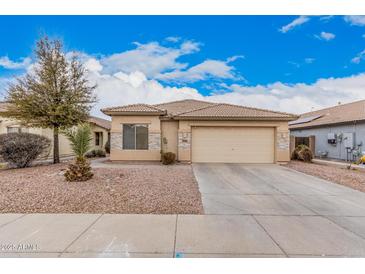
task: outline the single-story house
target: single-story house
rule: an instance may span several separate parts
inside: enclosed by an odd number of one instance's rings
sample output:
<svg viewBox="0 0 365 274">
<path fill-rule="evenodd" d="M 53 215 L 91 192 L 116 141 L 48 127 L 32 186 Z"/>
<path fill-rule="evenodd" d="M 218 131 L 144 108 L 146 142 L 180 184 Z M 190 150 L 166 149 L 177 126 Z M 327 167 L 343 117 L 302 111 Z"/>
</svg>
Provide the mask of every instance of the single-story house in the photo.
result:
<svg viewBox="0 0 365 274">
<path fill-rule="evenodd" d="M 53 133 L 51 129 L 46 129 L 30 127 L 27 127 L 23 125 L 18 121 L 11 119 L 1 117 L 1 112 L 5 111 L 7 103 L 0 101 L 0 134 L 15 132 L 27 132 L 36 134 L 44 136 L 53 141 Z M 111 126 L 111 122 L 107 120 L 96 117 L 90 116 L 88 122 L 90 123 L 93 136 L 92 145 L 92 149 L 104 149 L 106 143 L 108 139 Z M 73 155 L 69 142 L 66 136 L 60 133 L 59 138 L 60 157 L 65 157 Z M 53 150 L 51 149 L 47 155 L 47 158 L 53 158 Z M 53 146 L 52 143 L 50 148 Z"/>
<path fill-rule="evenodd" d="M 293 137 L 305 140 L 304 138 L 309 137 L 313 139 L 312 149 L 317 157 L 328 158 L 343 160 L 356 160 L 359 152 L 365 151 L 365 100 L 351 102 L 353 103 L 341 104 L 327 108 L 302 114 L 297 120 L 289 122 L 289 127 L 292 138 L 292 142 L 294 142 Z"/>
<path fill-rule="evenodd" d="M 139 160 L 158 161 L 161 157 L 161 152 L 172 152 L 176 154 L 178 161 L 195 162 L 252 163 L 268 163 L 285 162 L 289 160 L 289 138 L 288 121 L 295 120 L 297 116 L 286 113 L 222 103 L 216 103 L 194 100 L 184 100 L 152 105 L 146 104 L 137 104 L 106 108 L 101 111 L 112 118 L 111 137 L 111 160 Z"/>
</svg>

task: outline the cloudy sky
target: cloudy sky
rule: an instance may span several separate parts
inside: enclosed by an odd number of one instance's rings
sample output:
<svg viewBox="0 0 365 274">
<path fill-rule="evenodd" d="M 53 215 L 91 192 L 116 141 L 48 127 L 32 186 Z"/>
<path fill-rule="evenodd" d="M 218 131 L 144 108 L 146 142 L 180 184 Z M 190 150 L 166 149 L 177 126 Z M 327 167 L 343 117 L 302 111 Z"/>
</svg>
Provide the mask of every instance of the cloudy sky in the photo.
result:
<svg viewBox="0 0 365 274">
<path fill-rule="evenodd" d="M 97 84 L 96 94 L 99 100 L 93 110 L 93 114 L 102 116 L 99 109 L 103 107 L 143 102 L 152 103 L 190 98 L 231 103 L 296 113 L 301 113 L 337 104 L 365 98 L 365 16 L 60 16 L 1 16 L 0 21 L 0 36 L 0 100 L 5 96 L 8 83 L 16 76 L 24 74 L 34 63 L 33 51 L 36 40 L 43 34 L 62 39 L 65 45 L 65 51 L 78 53 L 87 70 L 90 81 Z"/>
</svg>

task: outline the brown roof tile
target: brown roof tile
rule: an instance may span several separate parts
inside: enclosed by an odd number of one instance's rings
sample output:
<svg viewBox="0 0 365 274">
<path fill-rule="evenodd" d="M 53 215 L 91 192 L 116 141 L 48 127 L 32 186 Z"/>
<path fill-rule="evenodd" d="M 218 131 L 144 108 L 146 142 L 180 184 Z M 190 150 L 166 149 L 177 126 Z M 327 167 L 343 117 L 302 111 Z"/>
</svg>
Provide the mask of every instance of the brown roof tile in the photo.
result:
<svg viewBox="0 0 365 274">
<path fill-rule="evenodd" d="M 225 119 L 229 118 L 236 119 L 277 119 L 292 120 L 298 117 L 288 113 L 272 111 L 268 110 L 248 107 L 236 105 L 222 103 L 218 103 L 210 106 L 204 107 L 200 109 L 186 112 L 178 114 L 176 117 L 181 118 L 204 118 Z"/>
<path fill-rule="evenodd" d="M 95 124 L 96 125 L 105 129 L 110 130 L 111 128 L 111 121 L 100 118 L 99 117 L 89 116 L 88 122 L 91 123 Z"/>
<path fill-rule="evenodd" d="M 320 126 L 324 125 L 345 123 L 357 121 L 365 120 L 365 99 L 360 101 L 353 102 L 351 103 L 338 105 L 320 110 L 306 113 L 302 114 L 298 120 L 291 122 L 289 128 L 292 129 L 299 129 L 303 128 Z"/>
<path fill-rule="evenodd" d="M 199 109 L 203 107 L 205 107 L 215 105 L 215 103 L 204 101 L 190 99 L 186 99 L 186 100 L 175 101 L 159 104 L 153 105 L 157 108 L 166 110 L 168 115 L 176 115 L 180 113 Z"/>
<path fill-rule="evenodd" d="M 132 104 L 130 105 L 121 106 L 106 108 L 102 109 L 101 111 L 106 114 L 117 113 L 124 114 L 122 115 L 133 114 L 137 114 L 135 115 L 142 114 L 154 114 L 158 115 L 166 113 L 165 112 L 165 111 L 161 109 L 151 105 L 145 104 Z"/>
<path fill-rule="evenodd" d="M 8 104 L 7 102 L 1 102 L 0 100 L 0 112 L 6 111 L 6 108 Z"/>
</svg>

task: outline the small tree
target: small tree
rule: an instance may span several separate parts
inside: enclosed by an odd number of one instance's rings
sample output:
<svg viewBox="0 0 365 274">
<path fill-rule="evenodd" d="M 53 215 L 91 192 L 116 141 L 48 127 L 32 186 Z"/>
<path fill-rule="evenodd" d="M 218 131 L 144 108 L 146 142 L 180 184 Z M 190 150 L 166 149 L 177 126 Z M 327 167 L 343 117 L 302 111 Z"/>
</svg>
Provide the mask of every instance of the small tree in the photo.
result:
<svg viewBox="0 0 365 274">
<path fill-rule="evenodd" d="M 90 126 L 86 123 L 79 126 L 75 129 L 65 131 L 65 133 L 71 143 L 71 147 L 76 156 L 75 163 L 70 163 L 68 169 L 65 173 L 66 181 L 85 181 L 91 179 L 93 176 L 89 162 L 86 160 L 85 155 L 87 151 L 91 148 L 91 139 L 92 141 Z"/>
<path fill-rule="evenodd" d="M 67 60 L 61 41 L 57 40 L 50 41 L 46 36 L 37 42 L 36 55 L 36 62 L 32 71 L 22 77 L 18 78 L 15 84 L 11 84 L 7 93 L 6 99 L 9 103 L 7 110 L 1 115 L 6 117 L 16 119 L 29 126 L 44 128 L 51 128 L 53 131 L 53 163 L 59 163 L 59 142 L 58 138 L 60 130 L 69 128 L 87 120 L 89 111 L 96 100 L 93 94 L 93 90 L 96 86 L 90 86 L 87 81 L 85 71 L 82 65 L 77 60 L 75 55 L 71 60 Z"/>
<path fill-rule="evenodd" d="M 0 156 L 4 161 L 9 163 L 10 166 L 14 166 L 19 168 L 23 168 L 29 166 L 36 158 L 49 149 L 50 145 L 50 140 L 45 137 L 36 134 L 26 133 L 10 133 L 6 134 L 0 134 Z"/>
</svg>

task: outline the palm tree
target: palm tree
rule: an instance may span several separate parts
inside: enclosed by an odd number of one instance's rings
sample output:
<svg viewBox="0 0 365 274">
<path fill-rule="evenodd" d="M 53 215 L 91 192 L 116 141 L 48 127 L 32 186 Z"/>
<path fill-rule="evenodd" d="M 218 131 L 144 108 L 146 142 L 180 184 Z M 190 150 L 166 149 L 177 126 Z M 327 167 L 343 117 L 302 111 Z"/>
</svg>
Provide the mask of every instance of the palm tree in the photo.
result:
<svg viewBox="0 0 365 274">
<path fill-rule="evenodd" d="M 70 163 L 68 169 L 65 173 L 66 181 L 85 181 L 91 179 L 93 176 L 90 165 L 85 156 L 86 152 L 91 149 L 91 141 L 92 139 L 91 134 L 91 130 L 89 124 L 81 124 L 75 129 L 71 129 L 64 132 L 70 142 L 72 149 L 76 156 L 75 163 Z"/>
</svg>

